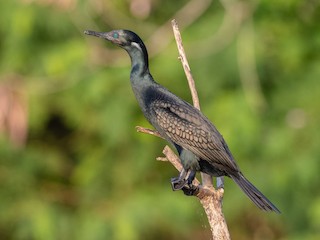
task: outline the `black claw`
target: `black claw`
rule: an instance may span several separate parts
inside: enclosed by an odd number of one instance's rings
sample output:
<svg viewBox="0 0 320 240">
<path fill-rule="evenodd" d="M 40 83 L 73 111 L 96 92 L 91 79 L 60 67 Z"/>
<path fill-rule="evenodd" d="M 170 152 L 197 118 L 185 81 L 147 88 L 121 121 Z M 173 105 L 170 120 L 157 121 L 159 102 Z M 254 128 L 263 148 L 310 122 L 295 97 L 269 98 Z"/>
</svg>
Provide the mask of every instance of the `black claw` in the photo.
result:
<svg viewBox="0 0 320 240">
<path fill-rule="evenodd" d="M 189 196 L 193 196 L 197 194 L 199 190 L 200 189 L 196 186 L 192 185 L 187 185 L 182 188 L 182 189 L 185 195 Z"/>
</svg>

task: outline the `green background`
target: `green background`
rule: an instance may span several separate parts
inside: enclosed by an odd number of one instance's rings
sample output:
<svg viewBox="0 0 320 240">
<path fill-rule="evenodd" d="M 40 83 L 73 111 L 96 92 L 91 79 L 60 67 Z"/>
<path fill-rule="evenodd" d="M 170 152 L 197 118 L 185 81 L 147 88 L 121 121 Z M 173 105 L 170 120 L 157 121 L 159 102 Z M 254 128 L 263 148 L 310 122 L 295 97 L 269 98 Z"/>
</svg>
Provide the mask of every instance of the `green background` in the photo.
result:
<svg viewBox="0 0 320 240">
<path fill-rule="evenodd" d="M 14 0 L 0 2 L 0 239 L 104 239 L 125 240 L 148 239 L 209 239 L 210 231 L 205 215 L 197 199 L 171 190 L 170 178 L 178 174 L 170 164 L 156 161 L 166 143 L 161 139 L 135 132 L 135 125 L 150 127 L 142 115 L 132 93 L 129 83 L 130 60 L 125 52 L 102 40 L 84 35 L 83 31 L 87 29 L 102 31 L 125 28 L 137 32 L 145 42 L 150 54 L 150 70 L 156 80 L 184 99 L 191 100 L 171 29 L 170 19 L 177 18 L 184 41 L 184 45 L 198 90 L 202 110 L 215 124 L 225 138 L 244 174 L 282 211 L 281 215 L 260 212 L 230 179 L 226 179 L 224 202 L 224 213 L 233 239 L 320 239 L 320 127 L 320 78 L 320 2 L 311 0 L 262 1 L 210 0 L 197 1 L 145 0 L 118 1 L 100 0 L 85 1 L 69 0 L 54 1 L 44 0 Z"/>
</svg>

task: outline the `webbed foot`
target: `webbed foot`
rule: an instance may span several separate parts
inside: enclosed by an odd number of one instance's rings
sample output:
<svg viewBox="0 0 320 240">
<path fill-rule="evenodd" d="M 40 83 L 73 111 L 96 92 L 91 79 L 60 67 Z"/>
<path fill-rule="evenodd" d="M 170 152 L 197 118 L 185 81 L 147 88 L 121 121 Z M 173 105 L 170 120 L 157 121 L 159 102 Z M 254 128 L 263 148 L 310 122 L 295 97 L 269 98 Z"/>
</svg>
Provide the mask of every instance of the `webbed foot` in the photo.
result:
<svg viewBox="0 0 320 240">
<path fill-rule="evenodd" d="M 173 191 L 180 190 L 184 187 L 187 181 L 186 178 L 187 173 L 183 168 L 182 171 L 180 173 L 179 177 L 177 177 L 171 178 L 171 184 Z"/>
<path fill-rule="evenodd" d="M 180 177 L 176 177 L 171 179 L 171 184 L 173 191 L 181 190 L 186 184 L 187 181 L 184 179 L 180 179 Z"/>
</svg>

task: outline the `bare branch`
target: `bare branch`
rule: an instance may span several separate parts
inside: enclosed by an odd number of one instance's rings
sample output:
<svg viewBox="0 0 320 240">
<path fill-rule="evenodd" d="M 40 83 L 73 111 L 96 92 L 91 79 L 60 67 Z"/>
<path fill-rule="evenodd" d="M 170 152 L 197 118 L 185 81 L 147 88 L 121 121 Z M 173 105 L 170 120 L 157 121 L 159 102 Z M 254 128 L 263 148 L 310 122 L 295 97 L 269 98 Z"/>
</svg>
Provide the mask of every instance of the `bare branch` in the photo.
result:
<svg viewBox="0 0 320 240">
<path fill-rule="evenodd" d="M 188 83 L 190 90 L 192 96 L 193 104 L 196 108 L 200 110 L 200 105 L 198 96 L 197 91 L 195 86 L 195 82 L 192 76 L 190 67 L 189 66 L 182 42 L 181 34 L 180 33 L 177 22 L 174 18 L 173 18 L 172 23 L 173 30 L 177 45 L 180 57 L 178 58 L 180 59 L 185 73 L 188 81 Z M 213 186 L 213 182 L 211 176 L 207 174 L 201 173 L 202 183 L 205 186 Z"/>
<path fill-rule="evenodd" d="M 154 136 L 159 137 L 163 139 L 164 138 L 160 135 L 158 131 L 146 128 L 140 126 L 136 126 L 136 131 L 139 132 L 149 134 Z"/>
<path fill-rule="evenodd" d="M 165 146 L 162 152 L 165 156 L 168 161 L 180 172 L 182 171 L 182 167 L 183 168 L 179 158 L 173 151 L 170 147 L 166 146 Z"/>
<path fill-rule="evenodd" d="M 206 187 L 202 187 L 204 188 L 201 188 L 198 195 L 197 196 L 199 199 L 206 213 L 210 226 L 213 238 L 214 239 L 220 239 L 227 240 L 231 239 L 228 229 L 222 210 L 222 202 L 221 200 L 223 196 L 224 191 L 223 187 L 216 190 L 212 187 L 208 188 Z M 201 193 L 203 196 L 205 197 L 201 197 Z"/>
<path fill-rule="evenodd" d="M 213 239 L 230 239 L 228 228 L 222 212 L 222 202 L 224 190 L 223 189 L 223 177 L 217 178 L 218 190 L 215 190 L 213 186 L 212 177 L 207 174 L 201 173 L 202 182 L 202 186 L 198 185 L 197 188 L 196 195 L 199 199 L 207 215 L 208 219 L 211 229 Z M 180 31 L 179 33 L 178 25 L 176 20 L 172 20 L 172 24 L 175 37 L 179 52 L 180 57 L 179 58 L 181 61 L 187 78 L 193 101 L 195 107 L 200 110 L 200 105 L 195 85 L 183 46 Z"/>
<path fill-rule="evenodd" d="M 192 0 L 188 2 L 169 19 L 178 19 L 181 23 L 180 28 L 184 29 L 189 26 L 193 23 L 206 11 L 213 1 L 211 0 L 204 0 L 200 1 L 196 0 Z M 149 42 L 150 47 L 149 48 L 149 53 L 150 51 L 149 57 L 154 57 L 165 49 L 171 42 L 172 38 L 172 34 L 170 26 L 170 20 L 167 20 L 162 26 L 158 27 L 156 31 L 155 30 L 149 39 L 148 39 L 147 43 Z"/>
<path fill-rule="evenodd" d="M 203 207 L 206 213 L 211 230 L 213 239 L 230 239 L 230 235 L 227 226 L 222 210 L 222 200 L 224 192 L 224 188 L 218 188 L 217 190 L 211 186 L 202 186 L 196 178 L 193 182 L 194 188 L 195 186 L 194 194 L 199 200 Z M 166 158 L 160 157 L 156 159 L 163 161 L 167 160 L 180 172 L 183 168 L 179 158 L 167 145 L 163 150 L 163 154 L 164 154 Z"/>
<path fill-rule="evenodd" d="M 172 21 L 172 25 L 174 34 L 176 41 L 180 57 L 178 58 L 180 59 L 187 78 L 192 97 L 193 103 L 193 104 L 196 108 L 200 110 L 200 105 L 198 95 L 196 89 L 194 80 L 192 76 L 190 67 L 189 66 L 185 52 L 183 47 L 181 35 L 178 26 L 177 22 L 174 18 Z"/>
</svg>

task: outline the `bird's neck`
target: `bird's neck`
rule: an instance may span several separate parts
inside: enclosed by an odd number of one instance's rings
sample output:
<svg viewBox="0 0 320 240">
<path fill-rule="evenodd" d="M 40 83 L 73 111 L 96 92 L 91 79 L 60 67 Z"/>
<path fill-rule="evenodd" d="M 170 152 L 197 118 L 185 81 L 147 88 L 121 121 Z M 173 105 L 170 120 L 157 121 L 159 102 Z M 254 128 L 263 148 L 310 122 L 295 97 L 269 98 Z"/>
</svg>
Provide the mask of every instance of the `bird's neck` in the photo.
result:
<svg viewBox="0 0 320 240">
<path fill-rule="evenodd" d="M 130 75 L 131 83 L 134 85 L 147 84 L 145 83 L 149 80 L 153 81 L 151 76 L 150 80 L 148 77 L 150 74 L 149 75 L 148 60 L 148 55 L 147 51 L 144 46 L 138 45 L 137 43 L 133 43 L 137 45 L 135 45 L 130 47 L 131 48 L 126 49 L 131 59 L 131 71 Z"/>
<path fill-rule="evenodd" d="M 144 114 L 146 114 L 146 107 L 144 97 L 145 99 L 145 93 L 148 88 L 156 84 L 151 75 L 149 71 L 148 64 L 148 55 L 146 50 L 144 46 L 141 47 L 141 45 L 138 45 L 125 50 L 130 54 L 132 69 L 131 67 L 130 80 L 132 89 L 137 100 Z"/>
</svg>

